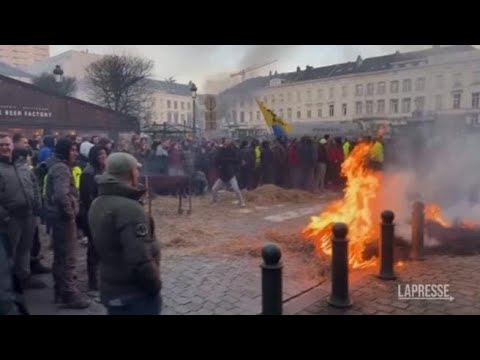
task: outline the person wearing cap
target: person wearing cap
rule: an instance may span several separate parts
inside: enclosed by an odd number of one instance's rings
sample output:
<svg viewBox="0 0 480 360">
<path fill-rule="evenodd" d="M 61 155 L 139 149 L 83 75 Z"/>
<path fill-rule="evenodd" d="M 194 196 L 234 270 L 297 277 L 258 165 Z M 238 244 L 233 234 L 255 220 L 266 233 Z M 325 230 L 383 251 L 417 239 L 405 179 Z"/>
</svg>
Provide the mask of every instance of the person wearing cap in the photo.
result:
<svg viewBox="0 0 480 360">
<path fill-rule="evenodd" d="M 48 172 L 45 182 L 45 206 L 47 219 L 52 224 L 53 234 L 52 238 L 54 257 L 52 270 L 54 281 L 55 303 L 60 304 L 67 308 L 76 309 L 82 309 L 87 307 L 91 304 L 86 297 L 79 291 L 75 278 L 77 234 L 76 218 L 79 212 L 79 197 L 72 171 L 77 155 L 77 147 L 71 139 L 61 137 L 55 146 L 54 156 L 47 161 Z"/>
<path fill-rule="evenodd" d="M 92 202 L 88 214 L 88 219 L 94 247 L 98 253 L 100 273 L 100 299 L 107 309 L 108 315 L 158 315 L 161 310 L 160 248 L 155 236 L 155 226 L 152 218 L 147 215 L 140 201 L 147 190 L 138 182 L 140 165 L 134 157 L 127 153 L 118 152 L 108 156 L 104 173 L 95 178 L 98 185 L 98 197 Z"/>
</svg>

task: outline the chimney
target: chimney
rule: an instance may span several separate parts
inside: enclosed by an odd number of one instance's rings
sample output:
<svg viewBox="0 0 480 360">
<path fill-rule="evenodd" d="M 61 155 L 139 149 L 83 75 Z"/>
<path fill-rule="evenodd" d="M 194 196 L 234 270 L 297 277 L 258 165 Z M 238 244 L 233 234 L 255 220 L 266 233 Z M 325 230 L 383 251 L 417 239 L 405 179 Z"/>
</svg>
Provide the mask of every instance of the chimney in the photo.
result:
<svg viewBox="0 0 480 360">
<path fill-rule="evenodd" d="M 275 76 L 279 74 L 278 73 L 276 70 L 274 74 Z"/>
<path fill-rule="evenodd" d="M 359 54 L 356 60 L 356 65 L 357 67 L 361 65 L 363 61 L 360 55 Z"/>
<path fill-rule="evenodd" d="M 270 69 L 269 73 L 269 77 L 273 76 L 272 75 L 272 71 Z"/>
<path fill-rule="evenodd" d="M 297 70 L 295 71 L 300 72 L 301 70 L 299 66 L 298 66 L 297 65 Z"/>
</svg>

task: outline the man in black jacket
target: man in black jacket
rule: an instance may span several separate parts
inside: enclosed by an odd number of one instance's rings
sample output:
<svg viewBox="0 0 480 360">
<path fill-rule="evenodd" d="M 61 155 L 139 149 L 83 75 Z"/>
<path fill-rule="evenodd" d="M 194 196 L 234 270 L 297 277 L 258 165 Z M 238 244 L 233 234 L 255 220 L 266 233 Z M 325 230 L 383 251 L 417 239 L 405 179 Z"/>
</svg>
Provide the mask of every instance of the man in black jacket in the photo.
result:
<svg viewBox="0 0 480 360">
<path fill-rule="evenodd" d="M 217 155 L 215 163 L 219 176 L 212 189 L 212 204 L 216 204 L 218 201 L 218 192 L 224 188 L 229 187 L 236 193 L 240 207 L 245 207 L 245 202 L 239 188 L 235 173 L 237 172 L 240 162 L 238 153 L 231 139 L 225 139 L 223 146 L 218 149 Z"/>
</svg>

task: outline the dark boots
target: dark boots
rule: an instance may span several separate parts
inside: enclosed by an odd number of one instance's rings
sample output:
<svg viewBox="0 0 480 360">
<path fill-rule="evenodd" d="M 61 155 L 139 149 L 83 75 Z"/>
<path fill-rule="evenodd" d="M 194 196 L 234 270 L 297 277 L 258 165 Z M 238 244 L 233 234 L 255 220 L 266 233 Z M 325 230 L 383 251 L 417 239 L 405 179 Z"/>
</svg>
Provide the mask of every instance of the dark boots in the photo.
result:
<svg viewBox="0 0 480 360">
<path fill-rule="evenodd" d="M 79 292 L 78 293 L 68 294 L 61 295 L 59 292 L 55 291 L 55 301 L 54 299 L 55 304 L 59 304 L 62 308 L 71 309 L 84 309 L 90 307 L 90 302 L 86 296 Z"/>
<path fill-rule="evenodd" d="M 40 262 L 40 260 L 36 259 L 37 260 L 32 260 L 30 264 L 31 272 L 32 275 L 42 274 L 46 274 L 51 273 L 51 269 L 47 267 Z"/>
</svg>

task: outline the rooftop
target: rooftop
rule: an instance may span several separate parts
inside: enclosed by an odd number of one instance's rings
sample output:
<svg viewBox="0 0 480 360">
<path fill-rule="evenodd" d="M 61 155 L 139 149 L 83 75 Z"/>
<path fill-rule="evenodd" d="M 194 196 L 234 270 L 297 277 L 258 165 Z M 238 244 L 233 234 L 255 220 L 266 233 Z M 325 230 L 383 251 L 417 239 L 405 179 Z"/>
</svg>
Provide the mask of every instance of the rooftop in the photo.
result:
<svg viewBox="0 0 480 360">
<path fill-rule="evenodd" d="M 298 69 L 294 72 L 284 73 L 278 74 L 273 77 L 282 79 L 284 83 L 292 83 L 337 77 L 338 76 L 349 75 L 388 70 L 393 68 L 394 64 L 407 61 L 418 60 L 431 56 L 470 51 L 478 51 L 474 46 L 468 45 L 454 45 L 449 46 L 434 48 L 411 52 L 403 53 L 397 52 L 392 54 L 362 59 L 360 57 L 354 62 L 349 62 L 325 66 L 316 68 L 308 66 L 303 70 Z M 239 84 L 228 89 L 222 93 L 225 95 L 248 92 L 267 87 L 272 76 L 265 76 L 248 79 Z"/>
</svg>

